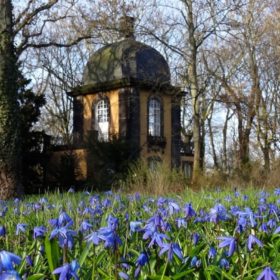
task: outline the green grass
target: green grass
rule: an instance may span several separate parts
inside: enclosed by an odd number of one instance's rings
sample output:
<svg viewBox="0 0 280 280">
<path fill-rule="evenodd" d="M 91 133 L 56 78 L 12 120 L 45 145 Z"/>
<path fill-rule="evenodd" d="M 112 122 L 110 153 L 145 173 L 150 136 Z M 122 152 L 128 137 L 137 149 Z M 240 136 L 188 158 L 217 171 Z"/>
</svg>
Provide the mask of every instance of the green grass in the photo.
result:
<svg viewBox="0 0 280 280">
<path fill-rule="evenodd" d="M 280 246 L 280 234 L 274 234 L 275 229 L 280 226 L 279 221 L 280 214 L 278 197 L 272 190 L 265 193 L 258 189 L 248 188 L 237 192 L 230 189 L 193 191 L 187 188 L 180 194 L 173 193 L 166 197 L 142 195 L 138 198 L 136 194 L 129 195 L 124 193 L 61 193 L 57 192 L 44 195 L 45 201 L 42 201 L 42 196 L 28 196 L 19 201 L 0 202 L 0 226 L 6 227 L 6 235 L 0 237 L 0 249 L 12 252 L 21 257 L 23 261 L 14 268 L 20 276 L 30 280 L 39 279 L 59 279 L 51 273 L 56 268 L 76 260 L 80 266 L 77 273 L 81 279 L 120 279 L 119 273 L 126 273 L 130 279 L 135 279 L 134 275 L 137 270 L 137 260 L 141 253 L 146 252 L 149 257 L 149 262 L 142 267 L 139 275 L 139 279 L 256 279 L 264 267 L 270 266 L 276 273 L 280 273 L 280 265 L 277 260 L 279 256 Z M 161 241 L 167 244 L 178 244 L 182 257 L 174 255 L 172 260 L 168 259 L 167 251 L 161 254 L 162 245 L 156 243 L 151 245 L 153 237 L 155 232 L 166 235 Z M 233 213 L 237 208 L 242 212 L 250 208 L 256 224 L 250 224 L 250 217 L 246 216 L 246 227 L 239 233 L 237 225 L 240 214 Z M 72 237 L 65 235 L 62 239 L 73 242 L 72 248 L 59 242 L 58 237 L 49 238 L 56 227 L 77 233 Z M 219 248 L 221 236 L 233 237 L 236 242 L 236 248 L 232 256 L 227 256 L 228 247 Z M 121 243 L 107 246 L 102 228 L 121 239 Z M 52 226 L 48 220 L 59 218 L 63 220 L 63 213 L 67 213 L 73 221 L 65 227 L 66 222 L 57 226 Z M 252 251 L 249 251 L 247 245 L 250 234 L 262 241 L 263 247 L 254 246 Z M 46 233 L 44 237 L 33 239 L 33 229 L 37 226 L 46 226 Z M 93 232 L 97 232 L 99 236 L 99 244 L 86 243 L 86 237 Z M 195 216 L 186 216 L 185 206 L 190 203 L 196 212 Z M 93 226 L 85 232 L 79 232 L 81 223 L 86 220 Z M 140 230 L 135 232 L 131 231 L 130 222 L 141 221 Z M 27 224 L 26 231 L 16 234 L 16 228 L 17 224 Z M 208 254 L 210 247 L 216 248 L 217 254 L 214 259 L 209 259 Z M 216 221 L 209 219 L 218 208 L 221 216 Z M 227 260 L 230 264 L 228 269 L 221 267 L 221 259 Z M 113 230 L 108 223 L 108 219 L 116 219 L 117 223 Z M 178 227 L 177 221 L 178 217 L 185 222 L 186 227 Z M 28 265 L 25 257 L 29 255 L 33 262 L 32 266 Z M 199 234 L 198 244 L 194 244 L 193 238 L 194 234 Z M 259 230 L 263 223 L 267 224 L 267 232 Z M 198 262 L 194 266 L 194 256 Z"/>
</svg>

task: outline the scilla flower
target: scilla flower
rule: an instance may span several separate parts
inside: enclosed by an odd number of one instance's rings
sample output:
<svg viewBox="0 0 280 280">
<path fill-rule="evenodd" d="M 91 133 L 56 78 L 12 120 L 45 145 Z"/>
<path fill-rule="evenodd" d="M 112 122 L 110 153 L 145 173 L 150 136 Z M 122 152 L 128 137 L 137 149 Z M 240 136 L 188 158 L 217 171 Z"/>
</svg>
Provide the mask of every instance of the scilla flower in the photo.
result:
<svg viewBox="0 0 280 280">
<path fill-rule="evenodd" d="M 236 241 L 234 237 L 219 237 L 217 238 L 221 241 L 219 245 L 219 248 L 223 248 L 228 246 L 229 247 L 228 254 L 229 257 L 232 256 L 232 255 L 236 249 Z"/>
<path fill-rule="evenodd" d="M 215 248 L 214 247 L 210 247 L 208 254 L 208 258 L 210 259 L 214 259 L 217 254 L 217 252 Z"/>
<path fill-rule="evenodd" d="M 195 255 L 191 260 L 190 266 L 193 267 L 199 268 L 201 265 L 201 261 L 202 260 L 198 259 Z"/>
<path fill-rule="evenodd" d="M 18 225 L 17 223 L 16 230 L 16 235 L 20 235 L 18 234 L 22 232 L 23 234 L 25 232 L 27 228 L 27 224 L 23 224 L 19 223 Z"/>
<path fill-rule="evenodd" d="M 20 264 L 21 260 L 21 258 L 14 254 L 3 250 L 1 251 L 0 252 L 0 272 L 7 271 L 13 271 L 14 269 L 14 264 Z M 1 277 L 0 279 L 2 279 Z"/>
<path fill-rule="evenodd" d="M 230 268 L 230 264 L 229 264 L 228 260 L 227 260 L 224 258 L 223 257 L 220 261 L 220 267 L 227 270 Z"/>
<path fill-rule="evenodd" d="M 261 241 L 257 238 L 254 235 L 250 234 L 248 240 L 247 247 L 248 245 L 248 250 L 251 251 L 252 251 L 252 247 L 255 243 L 256 244 L 260 247 L 263 247 L 263 245 Z"/>
<path fill-rule="evenodd" d="M 270 267 L 266 267 L 261 273 L 258 277 L 257 280 L 279 280 L 279 279 L 275 273 L 274 273 Z"/>
<path fill-rule="evenodd" d="M 5 272 L 0 272 L 0 279 L 3 280 L 21 280 L 21 278 L 16 271 L 7 271 Z"/>
<path fill-rule="evenodd" d="M 136 261 L 136 269 L 134 275 L 134 276 L 136 279 L 139 275 L 141 271 L 141 267 L 142 267 L 148 263 L 149 261 L 149 260 L 148 256 L 146 252 L 142 252 L 144 253 L 141 253 Z"/>
<path fill-rule="evenodd" d="M 0 225 L 0 237 L 3 236 L 7 235 L 6 234 L 6 230 L 5 227 Z"/>
<path fill-rule="evenodd" d="M 55 269 L 52 273 L 55 274 L 60 274 L 59 280 L 69 280 L 73 278 L 76 280 L 79 280 L 79 278 L 77 274 L 77 270 L 79 269 L 79 265 L 76 260 L 74 260 L 69 264 L 67 263 L 60 267 Z"/>
<path fill-rule="evenodd" d="M 183 260 L 183 257 L 182 252 L 180 246 L 176 243 L 172 243 L 173 242 L 169 243 L 163 243 L 163 244 L 159 253 L 159 256 L 163 255 L 161 254 L 167 253 L 169 263 L 170 262 L 173 260 L 174 253 L 179 259 Z"/>
</svg>

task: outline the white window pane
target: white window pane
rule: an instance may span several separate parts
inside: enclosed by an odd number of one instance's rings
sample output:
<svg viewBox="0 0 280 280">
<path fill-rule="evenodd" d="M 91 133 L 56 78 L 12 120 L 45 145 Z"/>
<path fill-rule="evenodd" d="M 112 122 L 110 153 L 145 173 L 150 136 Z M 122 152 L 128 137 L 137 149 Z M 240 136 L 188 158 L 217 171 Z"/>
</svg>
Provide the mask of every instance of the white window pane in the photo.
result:
<svg viewBox="0 0 280 280">
<path fill-rule="evenodd" d="M 149 110 L 148 129 L 149 135 L 154 136 L 161 136 L 161 106 L 160 101 L 154 98 L 153 98 L 149 100 Z"/>
<path fill-rule="evenodd" d="M 98 132 L 98 140 L 107 141 L 109 140 L 109 105 L 107 100 L 101 100 L 97 103 L 96 107 L 95 116 L 95 130 L 99 131 Z"/>
</svg>

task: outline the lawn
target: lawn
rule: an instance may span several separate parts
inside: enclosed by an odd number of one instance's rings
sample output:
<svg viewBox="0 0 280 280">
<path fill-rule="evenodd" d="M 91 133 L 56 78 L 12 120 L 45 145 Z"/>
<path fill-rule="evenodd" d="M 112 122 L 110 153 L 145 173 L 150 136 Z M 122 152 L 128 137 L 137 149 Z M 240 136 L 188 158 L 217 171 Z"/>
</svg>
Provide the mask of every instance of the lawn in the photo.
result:
<svg viewBox="0 0 280 280">
<path fill-rule="evenodd" d="M 43 196 L 31 196 L 6 202 L 0 201 L 0 279 L 26 279 L 30 280 L 45 279 L 193 279 L 277 279 L 280 274 L 280 222 L 280 189 L 266 190 L 246 189 L 248 190 L 219 190 L 194 192 L 188 189 L 184 193 L 165 197 L 150 197 L 138 194 L 129 195 L 110 192 L 104 193 L 72 192 L 47 194 Z"/>
</svg>

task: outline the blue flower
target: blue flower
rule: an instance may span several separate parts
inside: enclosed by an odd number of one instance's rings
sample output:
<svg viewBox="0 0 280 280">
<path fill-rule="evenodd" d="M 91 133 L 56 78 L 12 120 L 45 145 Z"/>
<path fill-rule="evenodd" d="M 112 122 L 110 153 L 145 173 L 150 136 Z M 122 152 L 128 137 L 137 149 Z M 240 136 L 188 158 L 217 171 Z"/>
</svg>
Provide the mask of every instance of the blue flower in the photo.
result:
<svg viewBox="0 0 280 280">
<path fill-rule="evenodd" d="M 271 227 L 269 228 L 272 229 L 276 227 L 276 221 L 273 219 L 269 219 L 268 223 L 267 221 L 267 226 Z"/>
<path fill-rule="evenodd" d="M 196 213 L 194 209 L 193 208 L 191 203 L 189 203 L 185 205 L 184 209 L 185 213 L 185 217 L 190 218 L 196 216 Z"/>
<path fill-rule="evenodd" d="M 129 276 L 125 273 L 126 272 L 120 271 L 118 274 L 120 278 L 125 280 L 129 280 Z"/>
<path fill-rule="evenodd" d="M 246 227 L 247 221 L 245 217 L 240 217 L 238 220 L 237 225 L 238 223 L 237 230 L 239 233 L 240 233 L 244 231 Z"/>
<path fill-rule="evenodd" d="M 0 279 L 3 280 L 21 280 L 21 278 L 16 271 L 7 271 L 5 272 L 0 272 Z"/>
<path fill-rule="evenodd" d="M 237 206 L 231 206 L 231 210 L 230 210 L 233 215 L 235 216 L 239 214 L 240 210 L 241 209 Z"/>
<path fill-rule="evenodd" d="M 111 215 L 109 215 L 107 222 L 108 228 L 112 230 L 116 230 L 118 227 L 118 218 L 114 217 Z"/>
<path fill-rule="evenodd" d="M 193 233 L 192 237 L 193 243 L 195 246 L 196 246 L 199 240 L 200 236 L 198 233 Z"/>
<path fill-rule="evenodd" d="M 259 247 L 263 247 L 263 245 L 261 241 L 254 236 L 255 235 L 250 234 L 248 240 L 247 247 L 248 245 L 248 250 L 251 251 L 252 251 L 252 246 L 253 244 L 257 244 Z"/>
<path fill-rule="evenodd" d="M 19 205 L 20 201 L 20 199 L 19 198 L 15 198 L 14 200 L 14 204 L 17 205 Z"/>
<path fill-rule="evenodd" d="M 51 226 L 54 227 L 59 227 L 58 220 L 59 219 L 51 219 L 48 221 Z"/>
<path fill-rule="evenodd" d="M 279 210 L 277 206 L 275 204 L 271 203 L 268 205 L 269 209 L 269 215 L 272 214 L 273 215 L 277 215 L 277 213 Z"/>
<path fill-rule="evenodd" d="M 163 243 L 163 239 L 169 239 L 168 236 L 162 233 L 157 232 L 157 231 L 148 230 L 144 233 L 143 238 L 145 240 L 151 237 L 151 240 L 148 246 L 148 247 L 152 247 L 155 243 L 156 244 L 160 247 L 162 247 Z"/>
<path fill-rule="evenodd" d="M 214 259 L 217 254 L 217 252 L 215 248 L 214 247 L 210 247 L 208 254 L 208 258 L 210 259 Z"/>
<path fill-rule="evenodd" d="M 38 227 L 34 227 L 33 232 L 33 238 L 35 239 L 39 237 L 44 237 L 45 234 L 47 230 L 46 229 L 44 226 L 36 226 Z"/>
<path fill-rule="evenodd" d="M 148 264 L 149 259 L 147 254 L 146 252 L 142 252 L 139 256 L 137 260 L 136 261 L 136 266 L 144 266 L 147 262 Z"/>
<path fill-rule="evenodd" d="M 70 187 L 68 191 L 68 193 L 75 193 L 75 191 L 74 187 Z"/>
<path fill-rule="evenodd" d="M 79 231 L 83 233 L 89 230 L 92 226 L 87 220 L 86 220 L 82 221 L 82 222 L 80 226 Z"/>
<path fill-rule="evenodd" d="M 27 225 L 28 224 L 17 224 L 16 229 L 16 235 L 19 235 L 20 232 L 24 233 L 26 231 Z"/>
<path fill-rule="evenodd" d="M 6 206 L 2 206 L 4 207 L 0 207 L 3 209 L 0 209 L 0 217 L 4 217 L 6 214 L 8 210 L 8 207 Z"/>
<path fill-rule="evenodd" d="M 218 237 L 218 239 L 222 241 L 219 245 L 219 248 L 223 248 L 228 246 L 229 247 L 228 254 L 229 258 L 233 254 L 235 250 L 237 245 L 236 242 L 235 238 L 233 237 Z"/>
<path fill-rule="evenodd" d="M 183 227 L 186 228 L 187 227 L 187 223 L 185 219 L 186 218 L 177 218 L 176 221 L 177 227 L 179 228 Z"/>
<path fill-rule="evenodd" d="M 60 267 L 55 269 L 52 273 L 53 274 L 60 274 L 59 280 L 69 280 L 73 277 L 74 279 L 78 280 L 79 278 L 77 274 L 77 270 L 79 269 L 79 265 L 76 260 L 74 260 L 69 264 L 67 263 Z"/>
<path fill-rule="evenodd" d="M 210 209 L 209 216 L 209 220 L 210 222 L 217 223 L 221 220 L 223 221 L 227 219 L 227 211 L 225 207 L 221 204 L 217 204 L 212 208 Z"/>
<path fill-rule="evenodd" d="M 149 260 L 148 256 L 146 252 L 142 252 L 139 256 L 135 263 L 137 268 L 136 269 L 134 275 L 134 276 L 136 279 L 139 275 L 141 270 L 141 266 L 142 267 L 149 262 Z"/>
<path fill-rule="evenodd" d="M 40 205 L 41 204 L 47 204 L 48 202 L 47 198 L 43 197 L 39 200 Z"/>
<path fill-rule="evenodd" d="M 14 269 L 13 265 L 16 264 L 20 264 L 21 260 L 21 258 L 14 254 L 3 250 L 1 251 L 0 252 L 0 272 L 5 271 L 13 271 Z"/>
<path fill-rule="evenodd" d="M 159 257 L 160 256 L 166 252 L 167 252 L 168 257 L 168 261 L 171 262 L 173 259 L 174 253 L 179 259 L 183 260 L 183 257 L 181 249 L 177 243 L 172 243 L 173 242 L 169 243 L 165 243 L 163 244 L 161 249 L 159 253 Z"/>
<path fill-rule="evenodd" d="M 33 266 L 33 262 L 31 256 L 32 255 L 27 255 L 25 259 L 26 259 L 26 262 L 29 266 Z"/>
<path fill-rule="evenodd" d="M 268 228 L 266 223 L 262 223 L 259 228 L 259 231 L 262 232 L 266 232 L 267 233 L 268 232 Z M 280 232 L 280 227 L 279 230 Z"/>
<path fill-rule="evenodd" d="M 280 188 L 279 187 L 274 190 L 274 194 L 280 196 Z"/>
<path fill-rule="evenodd" d="M 118 246 L 122 244 L 122 242 L 117 233 L 109 228 L 101 228 L 98 232 L 98 238 L 104 241 L 104 247 L 107 248 L 113 248 L 114 251 L 117 250 Z"/>
<path fill-rule="evenodd" d="M 142 222 L 138 221 L 131 221 L 130 224 L 130 233 L 137 232 L 141 230 Z"/>
<path fill-rule="evenodd" d="M 279 280 L 279 278 L 277 276 L 270 267 L 266 267 L 257 278 L 257 280 Z"/>
<path fill-rule="evenodd" d="M 66 212 L 62 211 L 59 216 L 58 219 L 58 226 L 61 227 L 67 226 L 68 227 L 73 225 L 73 221 L 70 217 Z"/>
<path fill-rule="evenodd" d="M 7 235 L 6 234 L 6 230 L 4 226 L 0 226 L 0 237 L 3 236 Z"/>
<path fill-rule="evenodd" d="M 39 203 L 36 203 L 33 205 L 33 209 L 36 211 L 42 210 L 43 206 Z"/>
<path fill-rule="evenodd" d="M 194 256 L 191 261 L 191 264 L 190 262 L 191 267 L 194 267 L 199 268 L 201 265 L 201 260 L 199 259 L 195 256 Z"/>
<path fill-rule="evenodd" d="M 277 227 L 273 234 L 278 234 L 280 231 L 280 226 L 278 227 Z"/>
<path fill-rule="evenodd" d="M 236 190 L 235 191 L 234 193 L 235 197 L 239 197 L 240 196 L 240 192 Z"/>
<path fill-rule="evenodd" d="M 228 202 L 232 201 L 232 197 L 229 195 L 228 195 L 223 199 Z"/>
<path fill-rule="evenodd" d="M 257 224 L 255 220 L 255 216 L 252 210 L 248 207 L 247 208 L 246 206 L 245 211 L 239 211 L 238 215 L 239 214 L 241 216 L 246 216 L 248 219 L 249 217 L 249 219 L 251 226 L 251 227 L 255 227 Z"/>
<path fill-rule="evenodd" d="M 160 197 L 159 197 L 157 202 L 157 206 L 159 207 L 163 207 L 167 200 L 166 198 Z"/>
<path fill-rule="evenodd" d="M 93 243 L 94 245 L 98 245 L 100 241 L 99 236 L 98 238 L 98 233 L 96 232 L 92 232 L 92 233 L 85 237 L 85 240 L 89 243 Z"/>
<path fill-rule="evenodd" d="M 67 228 L 68 227 L 62 227 L 60 228 L 56 228 L 52 231 L 50 235 L 50 239 L 53 239 L 54 237 L 58 237 L 60 247 L 64 248 L 65 247 L 69 248 L 70 250 L 73 246 L 74 242 L 73 236 L 77 235 L 76 234 L 76 232 Z"/>
<path fill-rule="evenodd" d="M 112 202 L 110 199 L 106 198 L 102 201 L 102 206 L 105 208 L 109 208 L 111 206 Z"/>
<path fill-rule="evenodd" d="M 178 213 L 180 209 L 179 205 L 176 203 L 172 201 L 169 201 L 168 203 L 168 207 L 169 215 L 173 215 L 174 213 Z"/>
<path fill-rule="evenodd" d="M 162 229 L 160 230 L 164 231 L 168 228 L 167 224 L 162 217 L 163 216 L 159 213 L 156 213 L 155 215 L 150 218 L 147 222 L 147 225 L 144 227 L 149 230 L 153 230 Z"/>
<path fill-rule="evenodd" d="M 229 270 L 230 266 L 230 265 L 227 259 L 223 258 L 221 259 L 219 264 L 221 268 L 228 270 Z"/>
</svg>

